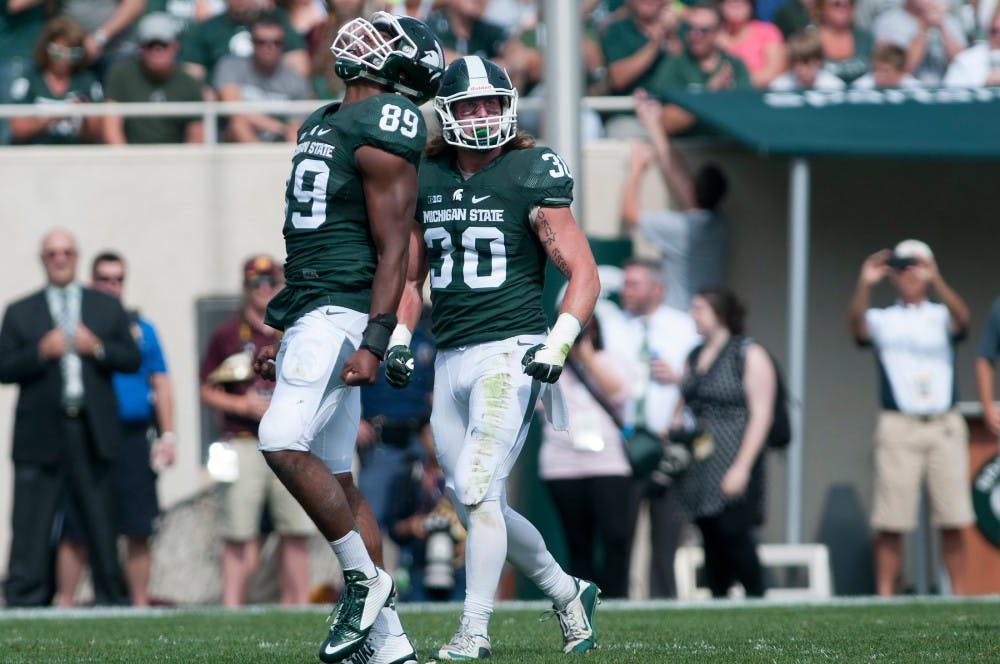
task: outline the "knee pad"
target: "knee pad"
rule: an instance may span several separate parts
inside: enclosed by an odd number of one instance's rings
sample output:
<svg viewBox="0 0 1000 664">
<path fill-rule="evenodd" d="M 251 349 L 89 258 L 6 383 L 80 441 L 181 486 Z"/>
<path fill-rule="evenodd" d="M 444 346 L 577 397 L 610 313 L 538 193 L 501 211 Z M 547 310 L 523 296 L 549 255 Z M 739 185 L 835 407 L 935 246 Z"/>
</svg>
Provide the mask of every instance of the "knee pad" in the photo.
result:
<svg viewBox="0 0 1000 664">
<path fill-rule="evenodd" d="M 272 401 L 260 423 L 258 432 L 259 448 L 263 451 L 291 450 L 304 451 L 308 450 L 306 422 L 293 405 Z"/>
</svg>

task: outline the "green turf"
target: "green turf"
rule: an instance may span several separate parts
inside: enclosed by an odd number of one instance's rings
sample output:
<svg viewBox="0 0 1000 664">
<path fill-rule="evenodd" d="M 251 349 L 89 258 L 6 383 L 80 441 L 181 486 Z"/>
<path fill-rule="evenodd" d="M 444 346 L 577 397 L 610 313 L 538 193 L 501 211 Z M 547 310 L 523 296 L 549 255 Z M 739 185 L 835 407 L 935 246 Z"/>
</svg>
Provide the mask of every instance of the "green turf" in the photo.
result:
<svg viewBox="0 0 1000 664">
<path fill-rule="evenodd" d="M 619 664 L 685 662 L 1000 662 L 1000 599 L 982 601 L 925 601 L 804 606 L 770 605 L 642 609 L 630 610 L 627 604 L 608 603 L 597 611 L 598 649 L 584 655 L 564 656 L 560 651 L 560 634 L 557 621 L 539 622 L 539 609 L 499 609 L 490 625 L 495 662 L 564 662 L 568 659 Z M 91 616 L 80 613 L 32 617 L 0 612 L 0 662 L 315 662 L 317 647 L 325 632 L 325 614 L 319 610 L 295 611 L 271 610 L 232 613 L 180 610 L 149 615 Z M 403 621 L 417 645 L 421 663 L 453 632 L 459 610 L 437 611 L 400 607 Z"/>
</svg>

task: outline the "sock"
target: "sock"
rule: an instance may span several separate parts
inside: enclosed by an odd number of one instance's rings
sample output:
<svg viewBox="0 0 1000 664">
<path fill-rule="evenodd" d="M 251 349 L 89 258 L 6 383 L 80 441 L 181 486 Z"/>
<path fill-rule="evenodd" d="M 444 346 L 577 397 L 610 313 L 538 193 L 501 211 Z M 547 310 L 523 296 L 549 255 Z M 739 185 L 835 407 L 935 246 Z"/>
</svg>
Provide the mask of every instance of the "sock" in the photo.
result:
<svg viewBox="0 0 1000 664">
<path fill-rule="evenodd" d="M 557 610 L 563 610 L 576 596 L 577 588 L 575 580 L 562 569 L 548 550 L 541 535 L 535 526 L 503 501 L 503 514 L 506 525 L 507 537 L 510 560 L 517 568 L 537 585 L 553 602 Z"/>
<path fill-rule="evenodd" d="M 366 549 L 360 534 L 357 530 L 351 530 L 347 535 L 329 543 L 341 566 L 344 571 L 353 570 L 359 570 L 368 578 L 376 577 L 376 569 Z"/>
<path fill-rule="evenodd" d="M 466 544 L 466 595 L 462 616 L 467 619 L 474 633 L 487 634 L 488 622 L 493 610 L 493 600 L 498 587 L 507 549 L 507 533 L 499 501 L 494 499 L 485 501 L 468 509 L 469 526 Z"/>
<path fill-rule="evenodd" d="M 394 607 L 382 607 L 379 618 L 384 619 L 384 629 L 389 633 L 395 635 L 405 634 L 398 615 Z"/>
</svg>

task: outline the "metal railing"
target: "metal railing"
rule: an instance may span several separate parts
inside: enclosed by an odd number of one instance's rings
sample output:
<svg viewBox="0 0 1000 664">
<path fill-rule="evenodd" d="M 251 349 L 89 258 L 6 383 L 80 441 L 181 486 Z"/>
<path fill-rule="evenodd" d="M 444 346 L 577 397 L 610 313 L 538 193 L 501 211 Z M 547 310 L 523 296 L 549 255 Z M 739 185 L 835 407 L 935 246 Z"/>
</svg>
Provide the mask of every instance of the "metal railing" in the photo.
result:
<svg viewBox="0 0 1000 664">
<path fill-rule="evenodd" d="M 218 118 L 245 113 L 258 113 L 305 116 L 331 100 L 310 100 L 286 101 L 189 102 L 87 103 L 0 104 L 0 119 L 18 117 L 86 117 L 118 115 L 124 117 L 200 117 L 204 124 L 204 144 L 215 144 L 219 143 L 218 128 Z M 585 97 L 580 100 L 580 107 L 602 112 L 633 111 L 633 100 L 627 96 L 610 96 L 606 97 Z M 538 111 L 544 108 L 544 100 L 540 97 L 529 96 L 518 100 L 519 110 Z"/>
</svg>

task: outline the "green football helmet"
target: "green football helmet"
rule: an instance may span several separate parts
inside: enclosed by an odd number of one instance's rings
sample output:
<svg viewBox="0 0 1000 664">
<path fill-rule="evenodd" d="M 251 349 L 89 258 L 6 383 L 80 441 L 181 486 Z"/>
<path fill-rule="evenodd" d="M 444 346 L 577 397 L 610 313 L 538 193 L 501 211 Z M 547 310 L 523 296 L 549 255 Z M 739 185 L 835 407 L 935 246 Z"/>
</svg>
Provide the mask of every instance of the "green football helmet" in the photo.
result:
<svg viewBox="0 0 1000 664">
<path fill-rule="evenodd" d="M 434 107 L 441 121 L 443 138 L 449 145 L 479 150 L 489 150 L 504 145 L 517 134 L 517 93 L 505 71 L 495 63 L 477 56 L 465 56 L 454 61 L 446 68 L 438 94 L 434 101 Z M 499 99 L 501 109 L 499 114 L 482 117 L 457 119 L 453 113 L 453 106 L 456 102 L 481 97 L 495 97 Z"/>
<path fill-rule="evenodd" d="M 357 18 L 344 25 L 338 32 L 330 49 L 335 57 L 335 74 L 346 82 L 362 78 L 378 83 L 409 98 L 420 105 L 436 94 L 443 74 L 444 56 L 440 41 L 421 21 L 405 16 L 395 16 L 386 12 L 375 12 L 369 19 Z"/>
</svg>

